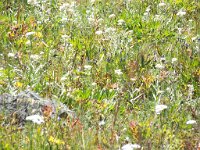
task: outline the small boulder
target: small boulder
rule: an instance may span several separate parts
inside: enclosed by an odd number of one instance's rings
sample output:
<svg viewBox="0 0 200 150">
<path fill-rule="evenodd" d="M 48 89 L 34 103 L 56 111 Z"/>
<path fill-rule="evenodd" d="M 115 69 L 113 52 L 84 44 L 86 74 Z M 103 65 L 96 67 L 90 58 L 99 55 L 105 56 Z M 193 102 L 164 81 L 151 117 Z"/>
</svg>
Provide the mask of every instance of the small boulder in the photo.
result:
<svg viewBox="0 0 200 150">
<path fill-rule="evenodd" d="M 27 90 L 22 92 L 15 96 L 7 93 L 0 95 L 0 113 L 1 115 L 9 117 L 13 119 L 14 117 L 14 123 L 24 124 L 26 121 L 27 116 L 38 115 L 48 118 L 53 118 L 57 117 L 62 118 L 69 116 L 73 118 L 75 118 L 75 112 L 69 109 L 66 105 L 61 102 L 55 100 L 45 99 L 44 99 L 37 94 L 37 93 L 30 91 Z"/>
</svg>

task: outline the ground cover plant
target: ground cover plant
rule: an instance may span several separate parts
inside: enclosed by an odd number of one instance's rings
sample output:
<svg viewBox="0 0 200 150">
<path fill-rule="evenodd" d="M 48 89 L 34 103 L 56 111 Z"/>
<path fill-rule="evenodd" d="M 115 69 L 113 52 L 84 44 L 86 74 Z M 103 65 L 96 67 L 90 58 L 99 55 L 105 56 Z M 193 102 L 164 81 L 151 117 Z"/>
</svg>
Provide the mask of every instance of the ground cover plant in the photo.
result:
<svg viewBox="0 0 200 150">
<path fill-rule="evenodd" d="M 23 127 L 15 125 L 3 125 L 6 116 L 0 115 L 0 149 L 80 149 L 91 150 L 96 149 L 100 150 L 109 149 L 157 149 L 174 150 L 183 149 L 190 150 L 199 149 L 200 137 L 200 66 L 200 2 L 196 0 L 171 0 L 165 1 L 151 0 L 51 0 L 0 0 L 0 94 L 7 93 L 16 94 L 27 89 L 37 92 L 42 97 L 55 99 L 64 103 L 71 109 L 76 112 L 77 118 L 69 118 L 58 120 L 52 120 L 46 119 L 44 123 L 39 125 L 29 122 Z"/>
</svg>

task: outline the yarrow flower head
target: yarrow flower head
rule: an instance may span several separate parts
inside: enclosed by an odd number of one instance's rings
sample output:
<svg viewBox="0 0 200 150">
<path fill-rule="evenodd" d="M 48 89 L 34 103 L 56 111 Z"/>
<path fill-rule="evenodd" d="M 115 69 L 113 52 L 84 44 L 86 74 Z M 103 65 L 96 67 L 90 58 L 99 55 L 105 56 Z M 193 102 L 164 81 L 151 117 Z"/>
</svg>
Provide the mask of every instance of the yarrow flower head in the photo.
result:
<svg viewBox="0 0 200 150">
<path fill-rule="evenodd" d="M 165 105 L 156 105 L 155 110 L 156 114 L 160 114 L 164 109 L 167 109 L 167 106 Z"/>
<path fill-rule="evenodd" d="M 183 17 L 182 16 L 186 15 L 186 12 L 181 9 L 181 10 L 178 11 L 177 16 Z"/>
<path fill-rule="evenodd" d="M 28 42 L 24 43 L 29 46 L 31 45 L 31 41 L 29 40 L 26 41 Z"/>
<path fill-rule="evenodd" d="M 118 70 L 115 70 L 115 74 L 120 75 L 122 75 L 123 74 L 120 69 L 116 69 Z"/>
<path fill-rule="evenodd" d="M 117 16 L 114 14 L 110 14 L 112 15 L 109 15 L 110 20 L 111 18 L 115 18 Z"/>
<path fill-rule="evenodd" d="M 110 27 L 105 29 L 105 33 L 115 32 L 117 30 L 114 28 Z"/>
<path fill-rule="evenodd" d="M 69 3 L 65 3 L 59 7 L 60 11 L 63 11 L 71 6 L 70 5 Z"/>
<path fill-rule="evenodd" d="M 95 32 L 96 35 L 100 35 L 103 34 L 103 31 L 100 30 Z"/>
<path fill-rule="evenodd" d="M 118 20 L 118 25 L 122 25 L 126 22 L 122 19 Z"/>
<path fill-rule="evenodd" d="M 37 5 L 38 3 L 38 1 L 36 0 L 27 0 L 27 3 L 31 5 Z"/>
<path fill-rule="evenodd" d="M 124 150 L 130 150 L 139 149 L 141 146 L 137 144 L 132 144 L 131 143 L 123 145 L 121 149 Z"/>
<path fill-rule="evenodd" d="M 15 56 L 15 54 L 13 53 L 8 53 L 8 57 L 10 57 L 14 58 Z"/>
<path fill-rule="evenodd" d="M 32 121 L 34 123 L 39 124 L 44 123 L 44 118 L 42 116 L 38 115 L 30 115 L 32 116 L 27 116 L 26 119 L 28 121 Z"/>
<path fill-rule="evenodd" d="M 165 67 L 161 64 L 156 64 L 155 68 L 156 67 L 158 69 L 163 69 Z"/>
<path fill-rule="evenodd" d="M 105 125 L 105 120 L 101 120 L 99 123 L 99 126 L 101 126 Z"/>
<path fill-rule="evenodd" d="M 90 85 L 95 86 L 98 84 L 95 82 L 94 82 Z"/>
<path fill-rule="evenodd" d="M 37 61 L 40 57 L 40 56 L 36 54 L 32 54 L 31 56 L 30 54 L 30 59 L 35 60 L 33 61 Z"/>
<path fill-rule="evenodd" d="M 150 12 L 151 11 L 151 7 L 150 9 L 151 6 L 149 6 L 146 8 L 146 12 Z"/>
<path fill-rule="evenodd" d="M 101 23 L 105 20 L 103 18 L 99 18 L 97 21 L 99 23 Z"/>
<path fill-rule="evenodd" d="M 154 21 L 158 21 L 162 20 L 162 16 L 160 15 L 155 15 L 154 20 Z"/>
<path fill-rule="evenodd" d="M 26 35 L 26 37 L 28 37 L 35 34 L 35 32 L 27 32 Z"/>
<path fill-rule="evenodd" d="M 166 6 L 167 5 L 163 2 L 162 2 L 157 5 L 160 7 Z"/>
<path fill-rule="evenodd" d="M 68 18 L 67 17 L 63 17 L 61 20 L 61 22 L 67 22 L 68 20 Z"/>
<path fill-rule="evenodd" d="M 96 0 L 91 0 L 90 2 L 93 4 L 93 2 L 94 4 Z"/>
<path fill-rule="evenodd" d="M 196 124 L 198 123 L 194 120 L 188 120 L 186 123 L 187 125 L 192 124 Z"/>
<path fill-rule="evenodd" d="M 177 62 L 178 59 L 176 58 L 172 58 L 172 64 L 176 62 Z"/>
<path fill-rule="evenodd" d="M 90 65 L 86 65 L 85 64 L 84 69 L 89 70 L 93 67 Z"/>
</svg>

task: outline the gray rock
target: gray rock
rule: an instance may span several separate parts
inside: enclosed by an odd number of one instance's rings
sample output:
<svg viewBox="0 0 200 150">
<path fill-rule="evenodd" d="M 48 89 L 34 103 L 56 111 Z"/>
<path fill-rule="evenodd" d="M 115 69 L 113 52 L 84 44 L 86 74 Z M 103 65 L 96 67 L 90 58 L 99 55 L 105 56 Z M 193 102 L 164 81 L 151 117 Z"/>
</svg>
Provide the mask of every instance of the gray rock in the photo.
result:
<svg viewBox="0 0 200 150">
<path fill-rule="evenodd" d="M 69 116 L 75 119 L 75 115 L 74 111 L 70 110 L 66 105 L 60 102 L 55 100 L 45 99 L 42 98 L 37 94 L 31 91 L 24 91 L 15 96 L 6 93 L 1 95 L 0 96 L 0 112 L 3 116 L 7 116 L 7 118 L 15 118 L 15 123 L 22 123 L 22 124 L 26 121 L 26 117 L 28 116 L 35 115 L 39 115 L 43 116 L 47 118 L 53 118 L 57 117 L 61 118 Z"/>
</svg>

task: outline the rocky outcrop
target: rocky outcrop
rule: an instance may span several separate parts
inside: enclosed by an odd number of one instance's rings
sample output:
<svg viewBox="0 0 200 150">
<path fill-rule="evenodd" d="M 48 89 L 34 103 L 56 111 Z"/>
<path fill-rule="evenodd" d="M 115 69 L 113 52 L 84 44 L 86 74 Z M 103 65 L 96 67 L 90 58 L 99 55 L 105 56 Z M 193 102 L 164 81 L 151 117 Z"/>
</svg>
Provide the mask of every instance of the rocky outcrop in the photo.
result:
<svg viewBox="0 0 200 150">
<path fill-rule="evenodd" d="M 15 123 L 24 124 L 26 120 L 26 117 L 33 115 L 40 115 L 46 118 L 61 118 L 69 116 L 74 118 L 76 116 L 75 115 L 74 111 L 70 110 L 66 105 L 60 102 L 55 100 L 45 99 L 42 98 L 37 94 L 31 91 L 24 91 L 15 96 L 7 93 L 0 95 L 0 113 L 2 116 L 6 116 L 8 118 L 12 118 L 14 124 Z"/>
</svg>

